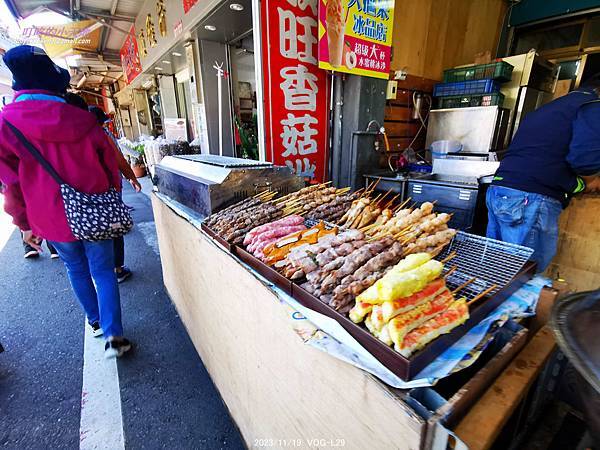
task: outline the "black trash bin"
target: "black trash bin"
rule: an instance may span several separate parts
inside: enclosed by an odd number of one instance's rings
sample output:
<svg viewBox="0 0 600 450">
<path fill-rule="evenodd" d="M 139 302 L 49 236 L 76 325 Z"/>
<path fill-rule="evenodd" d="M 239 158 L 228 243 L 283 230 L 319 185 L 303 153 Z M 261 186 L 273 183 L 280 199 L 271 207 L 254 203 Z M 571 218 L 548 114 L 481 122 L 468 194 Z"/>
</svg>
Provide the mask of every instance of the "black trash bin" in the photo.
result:
<svg viewBox="0 0 600 450">
<path fill-rule="evenodd" d="M 594 443 L 594 448 L 600 449 L 600 289 L 571 295 L 556 302 L 552 312 L 551 325 L 556 337 L 558 345 L 577 371 L 577 390 L 580 394 L 582 407 L 589 433 Z"/>
</svg>

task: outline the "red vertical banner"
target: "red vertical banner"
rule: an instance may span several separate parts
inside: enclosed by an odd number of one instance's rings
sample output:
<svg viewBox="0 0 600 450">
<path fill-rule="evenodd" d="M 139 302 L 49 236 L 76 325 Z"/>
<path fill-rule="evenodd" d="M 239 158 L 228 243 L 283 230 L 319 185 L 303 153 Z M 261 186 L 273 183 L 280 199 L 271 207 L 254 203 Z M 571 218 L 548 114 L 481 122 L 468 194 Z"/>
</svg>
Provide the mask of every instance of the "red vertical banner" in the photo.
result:
<svg viewBox="0 0 600 450">
<path fill-rule="evenodd" d="M 265 134 L 267 159 L 278 165 L 287 165 L 297 174 L 320 182 L 325 181 L 327 169 L 328 145 L 327 133 L 329 120 L 328 104 L 329 100 L 329 86 L 326 71 L 318 68 L 318 0 L 262 0 L 261 5 L 264 95 Z"/>
<path fill-rule="evenodd" d="M 127 84 L 131 83 L 142 71 L 137 42 L 135 35 L 134 27 L 132 26 L 129 33 L 126 38 L 120 51 L 120 57 L 125 78 Z"/>
</svg>

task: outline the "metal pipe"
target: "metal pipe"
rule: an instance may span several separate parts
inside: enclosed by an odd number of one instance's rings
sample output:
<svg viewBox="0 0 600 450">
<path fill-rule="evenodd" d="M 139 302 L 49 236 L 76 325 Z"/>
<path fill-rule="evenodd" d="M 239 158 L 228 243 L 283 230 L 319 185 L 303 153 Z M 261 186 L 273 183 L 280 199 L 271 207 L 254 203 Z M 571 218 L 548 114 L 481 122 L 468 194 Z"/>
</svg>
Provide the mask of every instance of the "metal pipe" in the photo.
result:
<svg viewBox="0 0 600 450">
<path fill-rule="evenodd" d="M 343 79 L 341 74 L 335 73 L 333 79 L 333 109 L 332 132 L 332 152 L 331 179 L 336 186 L 344 183 L 340 179 L 342 173 L 341 169 L 342 161 L 342 130 L 343 108 Z"/>
</svg>

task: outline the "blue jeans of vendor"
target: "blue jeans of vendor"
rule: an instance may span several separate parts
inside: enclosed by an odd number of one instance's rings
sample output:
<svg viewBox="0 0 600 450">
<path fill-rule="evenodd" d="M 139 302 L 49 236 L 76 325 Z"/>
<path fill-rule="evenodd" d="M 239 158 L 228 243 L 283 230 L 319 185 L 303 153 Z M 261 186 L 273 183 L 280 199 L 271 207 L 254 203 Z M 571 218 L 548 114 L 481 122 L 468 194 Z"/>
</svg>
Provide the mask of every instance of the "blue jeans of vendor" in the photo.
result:
<svg viewBox="0 0 600 450">
<path fill-rule="evenodd" d="M 538 265 L 538 272 L 544 271 L 556 253 L 558 238 L 558 218 L 563 208 L 561 202 L 551 197 L 500 186 L 494 185 L 489 188 L 487 195 L 488 221 L 487 236 L 494 239 L 521 245 L 535 249 L 532 258 Z"/>
</svg>

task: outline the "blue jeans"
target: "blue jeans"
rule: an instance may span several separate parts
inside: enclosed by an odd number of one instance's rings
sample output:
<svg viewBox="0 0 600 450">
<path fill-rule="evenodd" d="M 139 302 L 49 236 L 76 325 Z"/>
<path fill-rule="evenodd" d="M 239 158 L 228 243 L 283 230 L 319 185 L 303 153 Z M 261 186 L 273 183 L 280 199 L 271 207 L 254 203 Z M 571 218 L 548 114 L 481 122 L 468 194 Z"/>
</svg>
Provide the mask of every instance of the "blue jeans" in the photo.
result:
<svg viewBox="0 0 600 450">
<path fill-rule="evenodd" d="M 99 322 L 106 338 L 123 335 L 121 315 L 120 296 L 116 275 L 114 271 L 114 253 L 112 239 L 95 242 L 80 241 L 66 243 L 52 242 L 66 267 L 69 279 L 73 289 L 86 314 L 89 324 Z"/>
<path fill-rule="evenodd" d="M 557 200 L 547 196 L 494 185 L 490 187 L 487 193 L 488 221 L 487 236 L 491 238 L 525 246 L 534 249 L 532 259 L 538 263 L 538 272 L 542 272 L 548 265 L 556 253 L 558 240 L 558 221 L 562 208 L 561 203 Z"/>
</svg>

